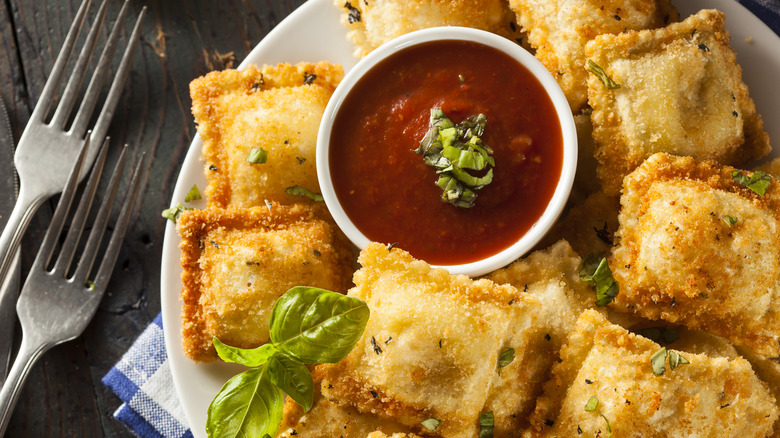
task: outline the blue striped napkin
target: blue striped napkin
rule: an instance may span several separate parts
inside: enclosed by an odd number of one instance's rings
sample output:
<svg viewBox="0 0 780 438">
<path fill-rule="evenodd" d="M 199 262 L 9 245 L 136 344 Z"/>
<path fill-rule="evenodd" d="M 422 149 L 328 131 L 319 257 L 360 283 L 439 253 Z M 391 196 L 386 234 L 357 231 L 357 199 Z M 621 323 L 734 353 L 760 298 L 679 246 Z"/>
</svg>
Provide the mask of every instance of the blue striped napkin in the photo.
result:
<svg viewBox="0 0 780 438">
<path fill-rule="evenodd" d="M 161 314 L 153 322 L 142 334 L 120 361 L 103 379 L 103 383 L 113 390 L 124 402 L 113 415 L 127 425 L 134 433 L 143 438 L 161 437 L 168 438 L 192 437 L 174 388 L 164 343 Z M 780 35 L 780 0 L 737 0 L 744 6 L 766 23 L 774 32 Z"/>
</svg>

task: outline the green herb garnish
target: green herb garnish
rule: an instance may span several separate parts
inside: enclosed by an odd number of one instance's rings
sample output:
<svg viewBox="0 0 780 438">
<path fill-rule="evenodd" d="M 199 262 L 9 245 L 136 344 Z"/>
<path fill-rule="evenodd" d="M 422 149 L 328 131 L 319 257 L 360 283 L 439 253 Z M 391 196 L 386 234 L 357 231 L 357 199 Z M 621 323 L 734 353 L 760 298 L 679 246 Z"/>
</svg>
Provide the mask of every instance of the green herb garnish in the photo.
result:
<svg viewBox="0 0 780 438">
<path fill-rule="evenodd" d="M 478 191 L 492 182 L 495 162 L 491 155 L 494 151 L 480 139 L 484 132 L 487 121 L 485 114 L 479 114 L 468 118 L 456 125 L 448 118 L 441 108 L 432 108 L 430 119 L 430 128 L 415 152 L 422 156 L 425 164 L 436 169 L 439 176 L 435 184 L 443 190 L 441 200 L 455 206 L 465 208 L 473 207 Z M 470 171 L 478 172 L 481 176 L 475 176 Z"/>
<path fill-rule="evenodd" d="M 738 221 L 738 218 L 733 216 L 725 215 L 724 214 L 723 219 L 729 227 L 733 227 Z"/>
<path fill-rule="evenodd" d="M 192 187 L 185 197 L 185 202 L 189 202 L 197 200 L 201 200 L 202 196 L 197 185 L 193 185 Z"/>
<path fill-rule="evenodd" d="M 338 362 L 351 352 L 363 333 L 370 314 L 367 304 L 356 298 L 312 287 L 294 287 L 277 300 L 272 311 L 270 321 L 270 343 L 254 349 L 243 349 L 226 345 L 214 338 L 214 346 L 220 358 L 227 362 L 235 362 L 252 368 L 230 379 L 215 397 L 208 409 L 206 431 L 210 437 L 261 436 L 265 434 L 275 436 L 281 423 L 284 393 L 308 411 L 313 403 L 313 380 L 305 364 Z"/>
<path fill-rule="evenodd" d="M 172 221 L 172 222 L 176 223 L 180 217 L 183 212 L 187 210 L 192 210 L 194 209 L 189 207 L 185 207 L 179 202 L 177 205 L 168 209 L 164 210 L 161 214 L 162 217 Z"/>
<path fill-rule="evenodd" d="M 599 413 L 600 416 L 605 420 L 606 424 L 607 434 L 607 438 L 612 438 L 612 431 L 610 423 L 606 416 L 602 413 Z"/>
<path fill-rule="evenodd" d="M 296 185 L 284 189 L 286 194 L 301 197 L 308 197 L 316 202 L 321 202 L 324 200 L 322 194 L 313 192 L 307 188 Z"/>
<path fill-rule="evenodd" d="M 515 358 L 515 350 L 512 348 L 507 348 L 500 353 L 498 360 L 498 369 L 500 375 L 500 370 L 510 364 Z"/>
<path fill-rule="evenodd" d="M 262 148 L 252 148 L 247 158 L 247 162 L 251 164 L 264 164 L 267 160 L 268 152 Z"/>
<path fill-rule="evenodd" d="M 579 274 L 581 280 L 595 287 L 597 296 L 596 305 L 600 307 L 604 306 L 612 302 L 619 292 L 619 285 L 612 275 L 611 270 L 607 262 L 606 258 L 594 254 L 587 257 L 583 262 Z"/>
<path fill-rule="evenodd" d="M 421 421 L 420 423 L 428 429 L 428 430 L 433 431 L 437 429 L 441 423 L 440 419 L 433 417 L 431 417 Z"/>
<path fill-rule="evenodd" d="M 489 412 L 479 415 L 479 423 L 480 427 L 479 438 L 492 438 L 493 436 L 494 423 L 495 423 L 493 411 L 489 411 Z"/>
<path fill-rule="evenodd" d="M 587 62 L 588 66 L 588 71 L 598 77 L 607 89 L 617 89 L 622 86 L 616 82 L 610 77 L 606 73 L 602 68 L 593 61 L 589 59 Z"/>
<path fill-rule="evenodd" d="M 685 358 L 677 352 L 672 350 L 673 351 L 669 351 L 669 361 L 670 369 L 673 370 L 679 366 L 685 364 L 691 363 Z"/>
<path fill-rule="evenodd" d="M 594 412 L 597 408 L 599 404 L 599 400 L 597 396 L 596 397 L 595 395 L 590 397 L 590 398 L 585 406 L 585 411 L 590 412 Z"/>
<path fill-rule="evenodd" d="M 652 354 L 650 358 L 651 365 L 653 372 L 657 377 L 661 375 L 666 371 L 665 365 L 667 357 L 669 360 L 669 364 L 671 371 L 682 365 L 691 363 L 676 351 L 668 350 L 665 348 L 661 348 Z"/>
<path fill-rule="evenodd" d="M 734 181 L 743 186 L 753 191 L 761 196 L 764 196 L 772 180 L 771 176 L 762 171 L 755 171 L 751 177 L 747 176 L 740 171 L 734 170 L 731 174 Z"/>
</svg>

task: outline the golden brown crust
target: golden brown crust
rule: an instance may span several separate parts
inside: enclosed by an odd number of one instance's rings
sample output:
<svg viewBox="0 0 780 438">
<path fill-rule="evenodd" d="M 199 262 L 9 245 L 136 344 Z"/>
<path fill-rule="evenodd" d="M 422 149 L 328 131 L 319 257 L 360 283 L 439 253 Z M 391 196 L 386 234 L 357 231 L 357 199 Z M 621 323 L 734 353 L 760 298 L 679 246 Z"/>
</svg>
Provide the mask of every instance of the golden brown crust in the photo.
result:
<svg viewBox="0 0 780 438">
<path fill-rule="evenodd" d="M 351 248 L 347 247 L 330 224 L 319 218 L 324 213 L 316 211 L 324 207 L 299 204 L 285 206 L 274 203 L 267 207 L 194 210 L 183 212 L 176 226 L 181 237 L 182 290 L 181 297 L 183 301 L 182 320 L 183 347 L 186 355 L 195 361 L 208 361 L 217 358 L 211 340 L 215 336 L 227 344 L 243 348 L 253 348 L 267 342 L 270 311 L 276 299 L 293 286 L 315 286 L 344 293 L 349 288 L 352 271 Z"/>
<path fill-rule="evenodd" d="M 772 181 L 763 197 L 734 181 L 731 167 L 718 165 L 712 161 L 698 162 L 692 158 L 655 154 L 625 179 L 617 246 L 609 261 L 614 276 L 621 286 L 615 304 L 651 319 L 662 319 L 716 334 L 770 356 L 780 355 L 780 185 L 776 179 Z M 735 225 L 726 223 L 725 216 L 737 218 Z"/>
<path fill-rule="evenodd" d="M 623 178 L 653 153 L 660 152 L 718 161 L 723 164 L 742 165 L 767 154 L 770 150 L 768 137 L 744 82 L 734 53 L 729 44 L 729 34 L 724 28 L 725 15 L 716 10 L 703 10 L 683 21 L 658 30 L 630 31 L 617 35 L 602 35 L 587 44 L 586 55 L 607 73 L 621 88 L 609 90 L 596 75 L 589 75 L 588 84 L 589 102 L 592 107 L 593 136 L 596 144 L 595 154 L 599 162 L 598 175 L 605 193 L 618 195 Z"/>
<path fill-rule="evenodd" d="M 493 410 L 496 425 L 494 431 L 496 437 L 510 436 L 533 406 L 533 388 L 529 387 L 531 345 L 544 335 L 536 330 L 538 301 L 508 285 L 499 285 L 484 279 L 474 281 L 462 275 L 453 276 L 441 269 L 432 269 L 427 263 L 414 259 L 404 251 L 372 242 L 362 251 L 359 260 L 362 267 L 355 275 L 355 287 L 348 293 L 367 302 L 371 315 L 364 334 L 351 354 L 337 364 L 325 364 L 318 366 L 324 376 L 321 389 L 324 396 L 337 403 L 347 403 L 362 411 L 393 419 L 422 434 L 430 434 L 419 423 L 432 416 L 443 421 L 434 434 L 446 437 L 472 437 L 478 433 L 478 415 Z M 514 348 L 516 358 L 498 372 L 497 360 L 500 353 L 507 348 Z"/>
<path fill-rule="evenodd" d="M 302 63 L 296 65 L 282 64 L 260 68 L 250 65 L 246 69 L 212 72 L 190 83 L 193 113 L 203 145 L 204 170 L 208 186 L 205 192 L 209 207 L 225 207 L 229 206 L 250 207 L 264 205 L 264 199 L 289 204 L 307 200 L 283 193 L 287 187 L 298 185 L 319 193 L 315 162 L 316 135 L 324 109 L 333 91 L 343 77 L 343 69 L 337 65 L 321 62 L 316 64 Z M 259 146 L 268 152 L 267 162 L 261 164 L 247 163 L 250 150 Z"/>
<path fill-rule="evenodd" d="M 780 179 L 780 158 L 776 158 L 763 164 L 754 170 L 760 170 L 765 172 L 771 175 L 776 179 Z"/>
<path fill-rule="evenodd" d="M 586 43 L 601 34 L 616 34 L 628 30 L 649 29 L 663 26 L 678 19 L 678 13 L 668 0 L 611 0 L 607 1 L 585 0 L 566 1 L 534 0 L 509 0 L 510 7 L 516 12 L 520 26 L 528 32 L 529 43 L 536 51 L 536 56 L 557 80 L 567 98 L 574 113 L 579 113 L 587 103 L 587 77 L 585 49 Z"/>
<path fill-rule="evenodd" d="M 552 379 L 545 385 L 545 393 L 538 400 L 536 409 L 531 418 L 532 426 L 524 435 L 530 437 L 571 436 L 608 436 L 607 421 L 611 430 L 611 437 L 767 436 L 779 414 L 775 399 L 756 376 L 748 362 L 741 358 L 710 357 L 700 354 L 682 353 L 689 363 L 671 370 L 667 361 L 663 375 L 655 375 L 650 364 L 650 356 L 660 349 L 659 345 L 609 322 L 595 311 L 589 310 L 582 314 L 561 353 L 562 361 L 554 366 Z M 588 411 L 584 408 L 592 396 L 599 398 L 596 410 Z"/>
<path fill-rule="evenodd" d="M 360 59 L 376 48 L 389 41 L 404 34 L 421 29 L 440 26 L 462 26 L 476 28 L 495 33 L 514 41 L 522 41 L 524 34 L 516 27 L 514 15 L 503 0 L 374 0 L 370 1 L 356 0 L 347 1 L 341 0 L 334 0 L 334 4 L 342 12 L 341 23 L 348 28 L 347 38 L 355 44 L 354 55 Z"/>
</svg>

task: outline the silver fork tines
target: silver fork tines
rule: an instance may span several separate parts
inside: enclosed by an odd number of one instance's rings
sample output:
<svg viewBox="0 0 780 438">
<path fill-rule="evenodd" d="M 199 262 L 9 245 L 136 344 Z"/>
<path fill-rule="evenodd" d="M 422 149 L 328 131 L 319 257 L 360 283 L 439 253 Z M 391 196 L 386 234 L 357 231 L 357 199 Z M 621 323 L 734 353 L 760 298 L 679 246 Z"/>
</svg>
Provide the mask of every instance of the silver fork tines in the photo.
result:
<svg viewBox="0 0 780 438">
<path fill-rule="evenodd" d="M 114 266 L 137 199 L 143 172 L 143 156 L 138 162 L 111 236 L 95 276 L 89 277 L 100 250 L 101 243 L 116 196 L 120 180 L 127 157 L 126 148 L 121 153 L 102 203 L 97 213 L 86 243 L 73 273 L 69 273 L 80 237 L 85 227 L 98 182 L 104 166 L 108 141 L 103 145 L 98 158 L 94 165 L 61 249 L 52 269 L 46 268 L 52 260 L 77 188 L 79 175 L 85 163 L 89 143 L 87 139 L 73 168 L 38 254 L 32 266 L 17 303 L 17 310 L 23 333 L 22 342 L 14 364 L 0 392 L 0 437 L 4 433 L 22 386 L 32 366 L 40 356 L 54 346 L 79 336 L 92 318 L 105 291 Z"/>
<path fill-rule="evenodd" d="M 65 127 L 75 105 L 86 71 L 96 47 L 102 25 L 105 20 L 108 0 L 103 1 L 98 11 L 68 80 L 62 98 L 56 108 L 50 122 L 45 121 L 54 104 L 56 91 L 59 87 L 81 31 L 91 0 L 84 0 L 78 10 L 38 101 L 16 149 L 14 161 L 19 177 L 20 188 L 17 202 L 0 237 L 0 283 L 5 278 L 22 236 L 35 212 L 44 201 L 61 190 L 68 178 L 68 173 L 77 159 L 84 143 L 87 128 L 110 68 L 112 57 L 117 47 L 129 5 L 129 0 L 124 3 L 99 59 L 96 68 L 69 129 Z M 131 65 L 132 57 L 140 36 L 140 31 L 146 8 L 144 7 L 138 17 L 120 63 L 90 137 L 93 147 L 87 149 L 83 167 L 88 168 L 94 160 L 98 150 L 105 138 Z M 78 177 L 80 181 L 87 172 L 82 172 Z"/>
</svg>

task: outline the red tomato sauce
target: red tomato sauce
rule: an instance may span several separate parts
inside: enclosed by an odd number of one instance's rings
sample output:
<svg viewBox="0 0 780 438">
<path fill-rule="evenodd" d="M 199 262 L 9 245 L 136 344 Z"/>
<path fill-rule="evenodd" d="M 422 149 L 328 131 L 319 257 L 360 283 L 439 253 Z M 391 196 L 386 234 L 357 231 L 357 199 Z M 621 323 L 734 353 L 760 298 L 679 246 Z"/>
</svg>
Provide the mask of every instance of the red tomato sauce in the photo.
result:
<svg viewBox="0 0 780 438">
<path fill-rule="evenodd" d="M 345 99 L 334 123 L 330 141 L 330 168 L 337 197 L 351 220 L 372 241 L 397 244 L 415 257 L 437 265 L 452 265 L 472 262 L 500 252 L 522 237 L 542 215 L 553 194 L 561 173 L 563 154 L 562 132 L 552 101 L 533 74 L 511 57 L 496 49 L 476 43 L 455 40 L 420 44 L 401 51 L 382 61 L 362 77 Z M 431 107 L 440 107 L 455 124 L 472 115 L 483 113 L 488 117 L 482 140 L 494 150 L 495 163 L 493 182 L 480 190 L 472 208 L 460 208 L 441 201 L 442 190 L 436 186 L 436 170 L 424 164 L 422 156 L 414 152 L 429 129 Z"/>
</svg>

